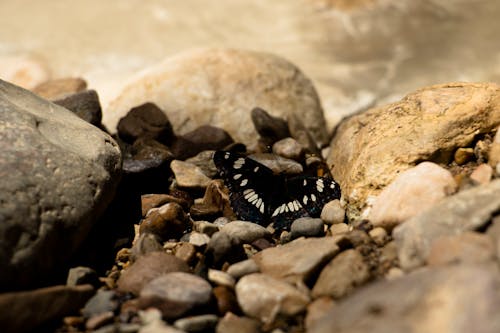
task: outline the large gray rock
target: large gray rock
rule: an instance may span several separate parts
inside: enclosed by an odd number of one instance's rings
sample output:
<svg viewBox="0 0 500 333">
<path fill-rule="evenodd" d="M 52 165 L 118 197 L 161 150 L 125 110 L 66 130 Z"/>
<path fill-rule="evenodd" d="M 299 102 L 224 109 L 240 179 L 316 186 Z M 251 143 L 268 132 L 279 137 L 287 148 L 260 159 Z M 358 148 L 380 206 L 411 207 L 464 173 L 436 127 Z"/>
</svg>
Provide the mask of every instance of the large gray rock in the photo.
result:
<svg viewBox="0 0 500 333">
<path fill-rule="evenodd" d="M 81 243 L 97 218 L 113 197 L 121 164 L 120 150 L 111 137 L 79 118 L 71 112 L 47 101 L 21 88 L 0 80 L 0 272 L 0 289 L 4 290 L 31 285 L 34 281 L 39 281 L 53 269 L 65 261 Z"/>
<path fill-rule="evenodd" d="M 493 265 L 485 266 L 457 265 L 433 269 L 424 269 L 397 279 L 375 283 L 346 298 L 316 322 L 308 332 L 313 333 L 393 333 L 400 332 L 457 333 L 474 332 L 491 333 L 500 331 L 500 318 L 497 314 L 500 303 L 500 280 L 498 268 Z"/>
</svg>

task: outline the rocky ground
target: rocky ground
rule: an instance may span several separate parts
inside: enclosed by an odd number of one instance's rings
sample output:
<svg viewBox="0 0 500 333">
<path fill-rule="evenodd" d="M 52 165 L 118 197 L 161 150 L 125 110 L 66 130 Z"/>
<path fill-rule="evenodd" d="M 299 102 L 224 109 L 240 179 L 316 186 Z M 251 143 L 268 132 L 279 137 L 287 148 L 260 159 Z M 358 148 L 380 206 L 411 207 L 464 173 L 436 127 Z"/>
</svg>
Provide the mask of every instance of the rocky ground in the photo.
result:
<svg viewBox="0 0 500 333">
<path fill-rule="evenodd" d="M 346 119 L 330 134 L 313 84 L 291 63 L 270 54 L 220 49 L 209 49 L 181 55 L 127 86 L 111 107 L 123 114 L 113 135 L 106 133 L 97 91 L 88 89 L 85 80 L 72 78 L 48 81 L 28 91 L 0 80 L 0 280 L 0 322 L 4 331 L 101 332 L 467 332 L 500 332 L 497 313 L 500 308 L 500 216 L 500 86 L 492 83 L 451 83 L 421 88 L 395 103 L 371 109 Z M 342 188 L 342 198 L 326 204 L 319 217 L 297 219 L 282 233 L 251 222 L 239 221 L 230 206 L 228 192 L 212 161 L 213 151 L 227 148 L 248 153 L 278 173 L 332 175 Z"/>
</svg>

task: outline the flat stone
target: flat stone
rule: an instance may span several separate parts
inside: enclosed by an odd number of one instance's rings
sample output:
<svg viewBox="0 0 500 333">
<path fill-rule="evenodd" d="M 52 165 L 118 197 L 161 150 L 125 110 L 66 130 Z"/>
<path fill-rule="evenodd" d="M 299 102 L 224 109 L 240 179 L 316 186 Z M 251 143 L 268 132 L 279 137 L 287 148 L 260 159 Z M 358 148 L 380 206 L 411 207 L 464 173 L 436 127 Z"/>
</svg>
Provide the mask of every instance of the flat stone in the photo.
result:
<svg viewBox="0 0 500 333">
<path fill-rule="evenodd" d="M 40 283 L 58 267 L 64 264 L 82 243 L 99 217 L 114 197 L 121 165 L 121 155 L 119 147 L 110 136 L 79 118 L 71 112 L 47 101 L 26 90 L 0 80 L 0 179 L 0 222 L 0 290 L 7 287 L 12 289 L 33 286 Z"/>
<path fill-rule="evenodd" d="M 345 219 L 345 210 L 338 199 L 335 199 L 325 204 L 321 212 L 320 218 L 328 225 L 338 224 L 340 223 L 344 223 Z"/>
<path fill-rule="evenodd" d="M 270 323 L 279 315 L 290 317 L 297 315 L 304 311 L 310 300 L 307 294 L 300 291 L 282 280 L 274 278 L 265 274 L 255 273 L 241 278 L 236 285 L 236 293 L 238 301 L 244 313 L 249 316 L 260 319 L 263 323 Z"/>
<path fill-rule="evenodd" d="M 213 331 L 216 326 L 218 322 L 218 316 L 211 314 L 206 314 L 204 315 L 192 316 L 179 319 L 174 322 L 173 326 L 183 331 L 191 333 L 202 332 Z"/>
<path fill-rule="evenodd" d="M 130 292 L 136 295 L 140 293 L 144 286 L 154 279 L 166 273 L 173 272 L 187 272 L 190 270 L 188 265 L 180 259 L 172 255 L 162 252 L 152 252 L 139 257 L 133 264 L 123 271 L 118 281 L 118 290 L 126 292 Z"/>
<path fill-rule="evenodd" d="M 33 290 L 7 293 L 0 294 L 0 320 L 3 332 L 25 332 L 35 330 L 44 323 L 64 317 L 64 316 L 77 314 L 79 310 L 94 293 L 93 287 L 89 285 L 75 286 L 77 287 L 59 286 L 55 286 Z"/>
<path fill-rule="evenodd" d="M 228 267 L 227 271 L 228 275 L 229 273 L 233 278 L 238 279 L 246 275 L 259 272 L 259 267 L 255 262 L 253 259 L 248 259 L 235 263 Z"/>
<path fill-rule="evenodd" d="M 290 135 L 287 122 L 283 119 L 279 117 L 275 117 L 271 115 L 265 110 L 258 107 L 254 107 L 251 112 L 251 119 L 256 130 L 260 137 L 259 141 L 265 150 L 266 151 L 276 142 L 282 139 L 289 137 Z"/>
<path fill-rule="evenodd" d="M 324 224 L 322 219 L 318 218 L 303 217 L 295 220 L 292 224 L 290 230 L 292 239 L 303 237 L 320 237 L 324 235 Z"/>
<path fill-rule="evenodd" d="M 386 187 L 381 192 L 376 199 L 369 215 L 369 220 L 373 226 L 379 226 L 391 231 L 393 227 L 427 209 L 455 191 L 458 186 L 450 172 L 434 163 L 428 162 L 423 162 L 414 167 L 403 172 Z"/>
<path fill-rule="evenodd" d="M 178 160 L 171 161 L 171 168 L 175 176 L 176 181 L 178 186 L 182 188 L 205 188 L 209 183 L 212 180 L 206 176 L 200 168 L 192 164 Z"/>
<path fill-rule="evenodd" d="M 341 298 L 352 292 L 357 287 L 368 281 L 370 277 L 369 267 L 364 261 L 363 257 L 356 249 L 350 249 L 340 253 L 334 258 L 323 268 L 312 290 L 312 296 L 316 298 L 323 296 L 330 296 L 334 298 Z"/>
<path fill-rule="evenodd" d="M 260 325 L 261 326 L 258 320 L 253 319 L 246 317 L 239 317 L 232 313 L 228 312 L 218 323 L 216 329 L 216 333 L 238 332 L 239 333 L 261 333 Z"/>
<path fill-rule="evenodd" d="M 261 272 L 277 278 L 283 278 L 292 281 L 305 281 L 309 279 L 311 275 L 319 269 L 330 260 L 339 252 L 339 248 L 336 243 L 336 240 L 331 237 L 325 237 L 323 238 L 300 238 L 281 246 L 266 249 L 256 254 L 252 258 L 259 267 Z"/>
<path fill-rule="evenodd" d="M 185 161 L 189 163 L 193 164 L 199 167 L 205 175 L 206 175 L 210 178 L 216 178 L 215 176 L 219 173 L 213 161 L 214 150 L 205 150 L 192 157 L 186 159 Z"/>
<path fill-rule="evenodd" d="M 181 272 L 165 273 L 149 282 L 141 291 L 139 300 L 142 308 L 146 308 L 153 305 L 161 310 L 164 317 L 168 319 L 175 319 L 180 317 L 189 311 L 195 308 L 205 306 L 210 302 L 212 295 L 212 288 L 208 282 L 202 278 L 192 274 Z"/>
<path fill-rule="evenodd" d="M 401 267 L 406 270 L 415 268 L 424 264 L 434 241 L 440 237 L 454 235 L 466 231 L 476 230 L 484 226 L 490 220 L 492 215 L 500 209 L 500 180 L 494 180 L 488 184 L 462 191 L 455 195 L 445 199 L 430 209 L 408 220 L 394 229 L 393 236 L 398 247 L 398 255 Z"/>
<path fill-rule="evenodd" d="M 233 221 L 221 227 L 221 232 L 227 234 L 234 243 L 239 244 L 249 244 L 258 239 L 263 238 L 271 237 L 271 233 L 267 229 L 262 226 L 255 223 L 244 221 Z"/>
<path fill-rule="evenodd" d="M 485 332 L 489 333 L 498 332 L 500 325 L 500 319 L 492 314 L 496 313 L 500 302 L 498 291 L 500 281 L 498 269 L 492 265 L 454 265 L 431 269 L 424 268 L 393 280 L 376 282 L 360 290 L 341 302 L 310 327 L 309 333 L 329 333 L 346 332 L 369 333 L 404 332 Z"/>
</svg>

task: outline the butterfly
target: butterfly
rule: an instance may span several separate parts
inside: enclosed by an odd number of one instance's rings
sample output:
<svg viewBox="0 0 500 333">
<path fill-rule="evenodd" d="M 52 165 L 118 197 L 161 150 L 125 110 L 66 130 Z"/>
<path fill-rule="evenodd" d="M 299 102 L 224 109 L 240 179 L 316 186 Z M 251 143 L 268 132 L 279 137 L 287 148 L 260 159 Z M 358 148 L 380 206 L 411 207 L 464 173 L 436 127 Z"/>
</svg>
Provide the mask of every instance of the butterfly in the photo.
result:
<svg viewBox="0 0 500 333">
<path fill-rule="evenodd" d="M 231 207 L 239 219 L 253 222 L 265 226 L 272 223 L 275 230 L 288 230 L 295 219 L 302 217 L 318 217 L 324 205 L 329 201 L 340 198 L 341 194 L 339 185 L 332 180 L 324 177 L 302 176 L 296 176 L 288 177 L 282 174 L 274 174 L 272 170 L 260 163 L 252 159 L 236 153 L 224 151 L 216 151 L 212 159 L 230 192 Z"/>
</svg>

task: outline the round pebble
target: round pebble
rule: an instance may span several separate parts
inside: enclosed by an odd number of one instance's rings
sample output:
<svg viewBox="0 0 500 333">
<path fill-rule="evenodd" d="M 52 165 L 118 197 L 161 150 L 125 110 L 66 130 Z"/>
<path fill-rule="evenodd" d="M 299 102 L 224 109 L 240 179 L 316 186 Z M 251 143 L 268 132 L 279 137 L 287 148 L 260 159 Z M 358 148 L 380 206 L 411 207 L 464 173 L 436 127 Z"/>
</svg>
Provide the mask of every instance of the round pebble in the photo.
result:
<svg viewBox="0 0 500 333">
<path fill-rule="evenodd" d="M 274 144 L 272 149 L 274 153 L 283 157 L 288 158 L 294 160 L 300 160 L 303 155 L 304 150 L 300 143 L 294 139 L 289 137 L 276 142 Z"/>
<path fill-rule="evenodd" d="M 322 219 L 316 218 L 304 217 L 295 220 L 291 226 L 291 235 L 292 239 L 300 237 L 320 237 L 324 235 L 324 224 Z"/>
<path fill-rule="evenodd" d="M 223 286 L 230 288 L 234 288 L 236 282 L 234 278 L 229 274 L 225 272 L 218 270 L 213 269 L 209 269 L 208 272 L 208 280 L 216 285 Z"/>
<path fill-rule="evenodd" d="M 246 275 L 259 272 L 259 268 L 255 261 L 251 259 L 247 259 L 236 263 L 232 265 L 227 269 L 227 273 L 231 275 L 234 279 L 238 279 Z"/>
<path fill-rule="evenodd" d="M 221 228 L 221 232 L 229 236 L 231 240 L 237 244 L 249 244 L 258 239 L 262 238 L 271 237 L 271 233 L 267 229 L 262 226 L 255 223 L 244 221 L 234 221 L 225 225 Z"/>
<path fill-rule="evenodd" d="M 380 227 L 377 227 L 369 231 L 369 235 L 377 245 L 381 246 L 385 244 L 387 242 L 388 236 L 387 232 L 384 228 Z"/>
<path fill-rule="evenodd" d="M 192 244 L 197 247 L 201 247 L 205 246 L 209 243 L 210 239 L 211 238 L 207 235 L 202 233 L 196 232 L 192 232 L 189 237 L 189 243 Z"/>
<path fill-rule="evenodd" d="M 327 203 L 323 208 L 320 217 L 324 222 L 325 224 L 330 225 L 343 223 L 345 219 L 345 210 L 338 199 L 336 199 Z"/>
</svg>

